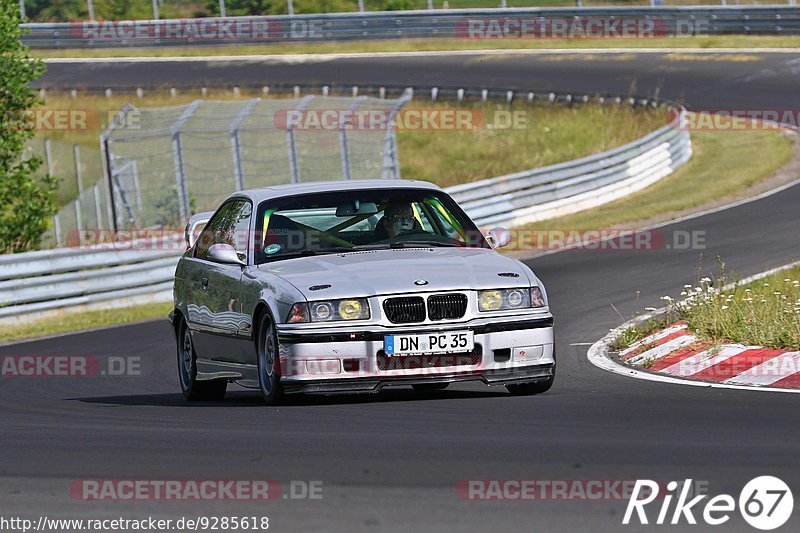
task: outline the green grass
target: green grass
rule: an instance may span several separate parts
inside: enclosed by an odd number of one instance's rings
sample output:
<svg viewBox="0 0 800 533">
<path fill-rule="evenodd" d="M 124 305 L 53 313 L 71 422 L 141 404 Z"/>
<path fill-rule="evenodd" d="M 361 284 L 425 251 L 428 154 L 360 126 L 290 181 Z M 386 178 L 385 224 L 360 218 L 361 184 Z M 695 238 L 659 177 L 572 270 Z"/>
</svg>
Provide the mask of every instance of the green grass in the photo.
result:
<svg viewBox="0 0 800 533">
<path fill-rule="evenodd" d="M 617 39 L 498 39 L 479 40 L 457 39 L 419 39 L 310 43 L 282 43 L 251 45 L 193 46 L 147 48 L 85 48 L 50 50 L 37 49 L 32 51 L 32 55 L 43 58 L 75 57 L 80 58 L 103 57 L 134 57 L 138 56 L 157 57 L 187 56 L 317 54 L 345 53 L 437 51 L 444 50 L 526 49 L 542 49 L 565 48 L 577 50 L 595 48 L 690 48 L 694 49 L 741 48 L 743 52 L 760 48 L 800 48 L 800 36 L 764 36 L 724 35 L 701 37 L 663 37 L 648 39 L 623 38 Z M 722 57 L 717 60 L 731 60 Z"/>
<path fill-rule="evenodd" d="M 685 321 L 688 328 L 701 340 L 718 344 L 731 343 L 795 350 L 800 349 L 800 267 L 792 267 L 748 284 L 735 283 L 733 289 L 721 290 L 711 285 L 710 279 L 706 278 L 699 280 L 696 287 L 686 285 L 681 294 L 685 299 L 668 305 L 666 314 L 623 330 L 610 346 L 612 350 L 619 351 L 647 336 L 678 321 Z M 724 268 L 717 280 L 717 286 L 726 286 Z"/>
<path fill-rule="evenodd" d="M 777 131 L 698 131 L 692 133 L 693 150 L 694 154 L 691 160 L 672 174 L 643 190 L 627 197 L 587 211 L 525 225 L 524 229 L 546 230 L 566 228 L 580 230 L 611 228 L 634 228 L 637 222 L 648 219 L 663 217 L 689 209 L 698 209 L 710 202 L 727 197 L 740 195 L 750 187 L 766 179 L 792 158 L 792 141 Z"/>
<path fill-rule="evenodd" d="M 635 109 L 625 106 L 587 104 L 571 107 L 543 105 L 522 105 L 512 109 L 517 125 L 511 128 L 483 128 L 472 131 L 461 130 L 447 131 L 398 131 L 398 150 L 403 177 L 430 181 L 444 187 L 490 178 L 513 172 L 554 164 L 605 151 L 641 137 L 665 124 L 666 114 L 664 110 Z M 508 106 L 495 104 L 476 104 L 463 106 L 481 116 L 487 117 L 488 124 L 500 124 L 509 112 Z M 432 107 L 430 103 L 414 102 L 407 107 L 412 110 Z"/>
<path fill-rule="evenodd" d="M 158 303 L 156 304 L 146 304 L 110 310 L 102 310 L 79 312 L 63 312 L 51 317 L 19 325 L 0 325 L 0 342 L 7 342 L 96 328 L 115 325 L 120 325 L 154 319 L 166 319 L 173 307 L 172 303 Z"/>
<path fill-rule="evenodd" d="M 660 317 L 645 321 L 639 324 L 636 324 L 621 331 L 611 343 L 609 348 L 613 351 L 621 351 L 637 341 L 646 337 L 670 325 L 673 322 L 664 317 Z"/>
<path fill-rule="evenodd" d="M 800 349 L 800 267 L 796 267 L 744 285 L 738 285 L 732 290 L 722 291 L 710 286 L 708 281 L 701 280 L 698 287 L 684 290 L 685 301 L 677 305 L 677 316 L 687 322 L 688 327 L 702 339 L 714 342 L 734 342 L 746 345 L 763 346 L 773 348 Z M 725 284 L 723 276 L 720 284 Z"/>
</svg>

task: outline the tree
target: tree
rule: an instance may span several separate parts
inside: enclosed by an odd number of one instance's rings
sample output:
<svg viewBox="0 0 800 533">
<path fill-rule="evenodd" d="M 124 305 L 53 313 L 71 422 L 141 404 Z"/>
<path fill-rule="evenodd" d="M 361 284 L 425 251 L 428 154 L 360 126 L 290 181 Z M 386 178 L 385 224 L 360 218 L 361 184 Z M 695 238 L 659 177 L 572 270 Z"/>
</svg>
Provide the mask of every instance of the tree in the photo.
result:
<svg viewBox="0 0 800 533">
<path fill-rule="evenodd" d="M 29 57 L 27 48 L 20 40 L 21 34 L 19 14 L 19 3 L 15 0 L 0 0 L 0 253 L 11 253 L 29 250 L 35 248 L 50 219 L 57 209 L 54 194 L 58 184 L 56 179 L 50 176 L 39 178 L 34 175 L 43 162 L 38 158 L 23 158 L 26 141 L 34 136 L 33 126 L 28 114 L 29 110 L 39 103 L 30 83 L 42 75 L 45 69 L 42 62 Z"/>
<path fill-rule="evenodd" d="M 84 0 L 26 0 L 26 14 L 29 21 L 46 22 L 57 22 L 79 20 L 83 18 L 88 18 L 88 3 Z"/>
<path fill-rule="evenodd" d="M 226 16 L 263 16 L 272 14 L 275 2 L 272 0 L 226 0 Z M 218 16 L 219 10 L 219 0 L 207 0 L 205 4 L 206 11 L 212 15 L 209 16 Z"/>
</svg>

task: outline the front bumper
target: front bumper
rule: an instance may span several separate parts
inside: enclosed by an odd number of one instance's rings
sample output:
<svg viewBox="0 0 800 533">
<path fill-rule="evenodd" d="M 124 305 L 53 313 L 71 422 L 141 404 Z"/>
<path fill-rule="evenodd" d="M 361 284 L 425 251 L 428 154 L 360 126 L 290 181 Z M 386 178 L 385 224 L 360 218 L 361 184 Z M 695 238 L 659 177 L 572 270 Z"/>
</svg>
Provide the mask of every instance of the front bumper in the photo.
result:
<svg viewBox="0 0 800 533">
<path fill-rule="evenodd" d="M 436 327 L 425 326 L 394 328 L 378 331 L 359 331 L 354 329 L 327 331 L 300 331 L 279 330 L 279 336 L 282 382 L 286 392 L 375 392 L 385 387 L 431 383 L 449 383 L 467 381 L 480 381 L 487 385 L 500 385 L 535 382 L 548 379 L 554 374 L 555 364 L 552 316 L 540 316 L 521 320 L 483 321 L 476 323 L 449 324 Z M 475 347 L 472 352 L 458 354 L 407 356 L 387 356 L 383 351 L 384 335 L 389 334 L 458 331 L 473 330 Z"/>
<path fill-rule="evenodd" d="M 433 374 L 424 376 L 396 377 L 366 377 L 339 379 L 309 380 L 282 380 L 285 392 L 290 393 L 306 393 L 377 392 L 384 388 L 389 387 L 436 383 L 451 383 L 473 381 L 480 381 L 489 386 L 528 383 L 534 383 L 550 379 L 555 374 L 555 362 L 543 365 L 515 368 L 504 370 L 486 371 L 479 373 Z"/>
</svg>

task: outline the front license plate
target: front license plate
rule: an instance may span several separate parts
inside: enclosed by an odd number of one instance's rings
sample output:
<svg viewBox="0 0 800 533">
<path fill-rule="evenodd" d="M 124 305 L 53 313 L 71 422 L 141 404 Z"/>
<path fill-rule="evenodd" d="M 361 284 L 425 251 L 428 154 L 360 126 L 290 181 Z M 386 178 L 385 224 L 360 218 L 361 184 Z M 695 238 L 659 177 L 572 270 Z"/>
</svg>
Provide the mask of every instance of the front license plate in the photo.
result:
<svg viewBox="0 0 800 533">
<path fill-rule="evenodd" d="M 474 348 L 473 331 L 454 331 L 452 332 L 434 332 L 425 334 L 403 335 L 386 335 L 384 342 L 384 350 L 387 355 L 407 355 L 453 353 L 471 352 Z"/>
</svg>

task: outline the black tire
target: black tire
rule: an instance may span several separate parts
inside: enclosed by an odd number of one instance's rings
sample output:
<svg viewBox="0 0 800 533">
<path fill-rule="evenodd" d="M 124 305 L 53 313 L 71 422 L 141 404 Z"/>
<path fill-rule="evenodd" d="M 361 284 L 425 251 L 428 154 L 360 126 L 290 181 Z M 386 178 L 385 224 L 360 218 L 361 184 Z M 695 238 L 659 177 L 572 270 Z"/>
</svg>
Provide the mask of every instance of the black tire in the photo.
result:
<svg viewBox="0 0 800 533">
<path fill-rule="evenodd" d="M 268 405 L 279 405 L 283 398 L 283 389 L 280 379 L 280 367 L 279 348 L 275 326 L 270 314 L 265 311 L 259 318 L 256 341 L 257 366 L 259 386 L 264 402 Z"/>
<path fill-rule="evenodd" d="M 554 375 L 544 380 L 530 383 L 506 385 L 508 392 L 512 395 L 518 396 L 540 394 L 547 392 L 552 387 L 555 377 Z"/>
<path fill-rule="evenodd" d="M 413 389 L 417 391 L 423 392 L 432 391 L 442 390 L 446 389 L 449 385 L 449 383 L 425 383 L 423 384 L 416 384 L 412 385 Z"/>
<path fill-rule="evenodd" d="M 181 319 L 177 334 L 177 351 L 179 379 L 184 397 L 189 401 L 218 400 L 224 399 L 227 387 L 227 381 L 223 380 L 207 381 L 197 381 L 197 375 L 196 354 L 189 329 L 184 319 Z"/>
</svg>

